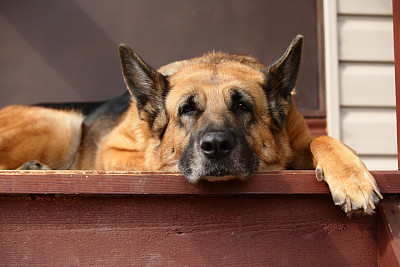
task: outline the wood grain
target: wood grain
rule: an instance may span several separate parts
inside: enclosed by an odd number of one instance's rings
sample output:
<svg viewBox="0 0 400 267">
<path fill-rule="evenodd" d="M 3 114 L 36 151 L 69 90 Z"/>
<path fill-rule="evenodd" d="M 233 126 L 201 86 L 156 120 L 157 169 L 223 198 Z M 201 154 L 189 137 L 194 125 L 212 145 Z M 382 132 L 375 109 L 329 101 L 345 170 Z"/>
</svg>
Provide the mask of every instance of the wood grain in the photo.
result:
<svg viewBox="0 0 400 267">
<path fill-rule="evenodd" d="M 337 207 L 333 205 L 331 198 L 327 196 L 300 196 L 292 195 L 278 196 L 274 195 L 268 196 L 132 196 L 110 197 L 92 196 L 88 197 L 80 196 L 59 197 L 43 196 L 9 197 L 0 199 L 0 255 L 1 263 L 8 266 L 86 266 L 90 265 L 113 266 L 302 266 L 376 266 L 377 258 L 375 243 L 375 217 L 367 216 L 356 216 L 350 219 Z"/>
<path fill-rule="evenodd" d="M 141 195 L 150 194 L 193 195 L 234 194 L 321 194 L 330 195 L 327 185 L 322 182 L 317 182 L 314 171 L 281 171 L 261 173 L 257 173 L 247 181 L 238 180 L 219 182 L 202 182 L 195 184 L 188 183 L 180 173 L 168 173 L 160 172 L 156 173 L 140 172 L 70 171 L 0 171 L 0 194 L 126 194 L 137 194 Z M 382 193 L 400 193 L 400 171 L 374 171 L 372 173 L 376 179 Z"/>
<path fill-rule="evenodd" d="M 377 227 L 377 240 L 378 256 L 379 266 L 400 266 L 400 201 L 397 199 L 384 199 L 379 206 L 378 220 Z"/>
</svg>

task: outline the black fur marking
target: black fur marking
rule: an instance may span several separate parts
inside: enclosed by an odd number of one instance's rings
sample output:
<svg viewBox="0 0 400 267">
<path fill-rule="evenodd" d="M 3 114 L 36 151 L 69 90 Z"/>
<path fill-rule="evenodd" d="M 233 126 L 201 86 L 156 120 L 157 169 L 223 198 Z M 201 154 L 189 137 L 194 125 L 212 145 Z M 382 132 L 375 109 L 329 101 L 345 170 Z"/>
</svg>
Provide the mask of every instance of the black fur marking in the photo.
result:
<svg viewBox="0 0 400 267">
<path fill-rule="evenodd" d="M 196 115 L 196 114 L 199 110 L 196 101 L 195 102 L 196 95 L 194 94 L 195 95 L 190 95 L 179 108 L 179 112 L 178 110 L 179 116 L 191 116 Z"/>
<path fill-rule="evenodd" d="M 127 92 L 126 92 L 120 96 L 104 102 L 89 114 L 85 118 L 84 122 L 87 126 L 92 123 L 98 119 L 103 117 L 110 121 L 116 121 L 121 115 L 127 111 L 130 105 L 131 101 L 131 95 Z"/>
<path fill-rule="evenodd" d="M 200 116 L 203 111 L 200 108 L 197 101 L 198 95 L 199 94 L 193 94 L 184 98 L 179 105 L 178 110 L 178 123 L 179 127 L 184 127 L 184 122 L 186 122 L 189 120 L 198 118 L 199 114 Z"/>
<path fill-rule="evenodd" d="M 106 102 L 107 101 L 101 101 L 97 102 L 76 102 L 56 103 L 40 103 L 32 105 L 32 106 L 36 106 L 49 108 L 59 110 L 75 110 L 80 112 L 85 116 L 90 114 L 91 113 Z"/>
<path fill-rule="evenodd" d="M 104 101 L 92 102 L 76 102 L 54 103 L 42 103 L 31 105 L 36 106 L 54 109 L 59 110 L 73 110 L 82 113 L 85 117 L 84 122 L 88 124 L 100 117 L 107 116 L 112 120 L 116 120 L 120 116 L 128 109 L 131 101 L 131 96 L 127 91 L 123 94 L 115 98 L 108 100 Z"/>
</svg>

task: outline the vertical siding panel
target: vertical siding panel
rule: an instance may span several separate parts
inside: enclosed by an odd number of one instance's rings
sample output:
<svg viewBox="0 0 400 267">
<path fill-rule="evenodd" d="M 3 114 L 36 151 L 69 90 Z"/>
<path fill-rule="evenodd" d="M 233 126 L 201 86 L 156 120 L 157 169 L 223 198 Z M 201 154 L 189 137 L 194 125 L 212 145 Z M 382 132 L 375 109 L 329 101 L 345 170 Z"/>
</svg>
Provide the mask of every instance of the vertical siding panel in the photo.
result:
<svg viewBox="0 0 400 267">
<path fill-rule="evenodd" d="M 324 15 L 324 44 L 325 56 L 324 60 L 325 66 L 325 77 L 326 99 L 326 109 L 327 131 L 329 135 L 340 140 L 340 110 L 339 87 L 339 76 L 338 71 L 339 67 L 338 54 L 338 46 L 337 23 L 336 1 L 328 0 L 323 0 Z"/>
</svg>

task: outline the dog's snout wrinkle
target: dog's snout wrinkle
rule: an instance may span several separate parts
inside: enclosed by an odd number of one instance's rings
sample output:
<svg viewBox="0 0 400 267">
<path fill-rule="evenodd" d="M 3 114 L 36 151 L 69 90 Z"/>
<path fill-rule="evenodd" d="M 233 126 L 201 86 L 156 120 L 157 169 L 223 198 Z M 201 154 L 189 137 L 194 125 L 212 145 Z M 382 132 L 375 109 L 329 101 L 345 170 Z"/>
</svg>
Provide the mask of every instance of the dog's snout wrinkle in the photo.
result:
<svg viewBox="0 0 400 267">
<path fill-rule="evenodd" d="M 214 159 L 221 159 L 229 155 L 232 150 L 236 145 L 236 141 L 230 134 L 223 132 L 210 132 L 212 133 L 205 134 L 200 141 L 200 147 L 202 152 L 206 157 Z"/>
</svg>

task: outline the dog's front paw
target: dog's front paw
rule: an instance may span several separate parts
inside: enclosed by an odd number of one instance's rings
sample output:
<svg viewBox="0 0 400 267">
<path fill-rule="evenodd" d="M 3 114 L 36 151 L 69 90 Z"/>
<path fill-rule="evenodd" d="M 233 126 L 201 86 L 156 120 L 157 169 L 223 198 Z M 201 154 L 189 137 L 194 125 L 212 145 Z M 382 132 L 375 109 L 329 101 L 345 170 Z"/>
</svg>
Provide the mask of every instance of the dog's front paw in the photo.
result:
<svg viewBox="0 0 400 267">
<path fill-rule="evenodd" d="M 25 162 L 19 169 L 20 170 L 49 170 L 51 169 L 47 166 L 37 161 L 27 161 L 29 162 Z"/>
<path fill-rule="evenodd" d="M 331 166 L 326 166 L 318 165 L 316 170 L 317 178 L 320 181 L 324 180 L 329 186 L 335 205 L 339 205 L 349 215 L 360 210 L 367 214 L 371 214 L 374 213 L 375 206 L 382 197 L 380 193 L 374 178 L 373 177 L 364 166 L 346 166 L 345 170 L 336 168 Z"/>
<path fill-rule="evenodd" d="M 328 184 L 335 204 L 341 206 L 344 211 L 350 216 L 353 212 L 361 211 L 367 214 L 373 214 L 376 205 L 382 197 L 378 187 L 374 178 L 367 169 L 363 162 L 358 157 L 353 150 L 348 147 L 338 140 L 328 137 L 314 139 L 311 145 L 311 150 L 313 154 L 316 167 L 316 176 L 319 181 L 323 180 Z"/>
</svg>

